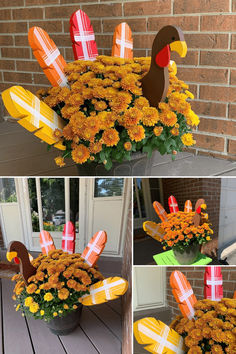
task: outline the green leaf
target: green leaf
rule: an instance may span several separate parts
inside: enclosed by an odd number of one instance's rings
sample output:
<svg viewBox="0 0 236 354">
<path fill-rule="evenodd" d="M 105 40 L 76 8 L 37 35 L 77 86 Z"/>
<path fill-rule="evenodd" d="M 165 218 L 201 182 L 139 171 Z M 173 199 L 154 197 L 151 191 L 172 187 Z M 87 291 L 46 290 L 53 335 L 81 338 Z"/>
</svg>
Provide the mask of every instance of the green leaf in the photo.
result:
<svg viewBox="0 0 236 354">
<path fill-rule="evenodd" d="M 110 159 L 108 159 L 106 164 L 104 165 L 106 170 L 110 170 L 112 166 L 112 160 Z"/>
</svg>

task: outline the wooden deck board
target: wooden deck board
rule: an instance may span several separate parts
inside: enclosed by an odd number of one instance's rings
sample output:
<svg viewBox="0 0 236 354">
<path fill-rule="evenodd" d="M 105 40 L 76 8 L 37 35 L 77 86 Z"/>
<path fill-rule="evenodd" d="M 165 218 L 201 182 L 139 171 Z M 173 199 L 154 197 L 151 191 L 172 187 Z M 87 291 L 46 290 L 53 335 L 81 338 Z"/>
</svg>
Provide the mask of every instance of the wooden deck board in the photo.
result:
<svg viewBox="0 0 236 354">
<path fill-rule="evenodd" d="M 121 353 L 121 330 L 120 301 L 114 300 L 108 304 L 116 303 L 111 306 L 105 304 L 89 308 L 84 306 L 81 318 L 81 324 L 75 331 L 68 335 L 58 337 L 50 332 L 46 325 L 41 320 L 27 319 L 21 316 L 21 312 L 16 312 L 12 298 L 14 283 L 7 279 L 2 279 L 2 295 L 3 311 L 2 315 L 3 321 L 3 330 L 4 352 L 0 346 L 0 353 L 7 354 L 13 353 L 16 354 L 49 354 L 53 353 L 64 354 L 117 354 Z M 0 320 L 1 318 L 1 305 L 0 307 Z M 0 300 L 1 298 L 1 286 L 0 288 Z M 112 309 L 113 305 L 116 310 Z"/>
<path fill-rule="evenodd" d="M 50 332 L 43 320 L 36 320 L 33 318 L 29 319 L 27 319 L 27 321 L 35 353 L 36 354 L 50 354 L 54 353 L 61 354 L 65 354 L 65 352 L 58 337 Z"/>
<path fill-rule="evenodd" d="M 110 307 L 105 304 L 101 304 L 103 305 L 92 306 L 89 308 L 96 316 L 102 320 L 102 321 L 119 340 L 121 340 L 122 336 L 122 331 L 121 316 Z"/>
<path fill-rule="evenodd" d="M 99 352 L 103 354 L 117 354 L 121 353 L 121 342 L 113 334 L 95 315 L 92 311 L 85 307 L 82 314 L 81 319 L 81 327 L 85 332 Z"/>
<path fill-rule="evenodd" d="M 64 168 L 57 167 L 53 159 L 60 154 L 60 150 L 52 147 L 50 152 L 47 151 L 47 145 L 43 143 L 36 137 L 18 124 L 7 121 L 0 123 L 0 176 L 19 176 L 40 175 L 47 176 L 78 175 L 77 169 L 72 160 L 68 159 Z"/>
<path fill-rule="evenodd" d="M 111 301 L 110 301 L 106 304 L 113 309 L 113 310 L 119 314 L 121 314 L 122 311 L 121 306 L 121 298 L 118 298 L 118 299 Z"/>
<path fill-rule="evenodd" d="M 2 287 L 3 314 L 3 320 L 4 342 L 4 348 L 5 354 L 11 354 L 9 353 L 20 354 L 33 353 L 33 351 L 26 323 L 25 318 L 21 316 L 21 313 L 15 311 L 14 302 L 12 299 L 12 292 L 14 285 L 11 281 L 6 279 L 1 280 L 3 286 Z"/>
<path fill-rule="evenodd" d="M 80 326 L 68 336 L 60 336 L 60 338 L 68 354 L 82 353 L 91 354 L 95 354 L 99 353 L 93 345 Z"/>
</svg>

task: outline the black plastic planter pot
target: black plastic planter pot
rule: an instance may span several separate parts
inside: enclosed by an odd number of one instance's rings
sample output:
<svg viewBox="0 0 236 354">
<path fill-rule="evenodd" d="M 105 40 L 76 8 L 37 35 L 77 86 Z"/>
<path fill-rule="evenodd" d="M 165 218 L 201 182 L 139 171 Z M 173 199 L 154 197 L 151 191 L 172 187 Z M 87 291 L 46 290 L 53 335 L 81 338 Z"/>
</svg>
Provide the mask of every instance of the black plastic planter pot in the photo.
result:
<svg viewBox="0 0 236 354">
<path fill-rule="evenodd" d="M 196 260 L 200 250 L 200 245 L 198 244 L 194 244 L 187 247 L 183 250 L 182 251 L 177 247 L 173 246 L 173 251 L 174 255 L 178 262 L 182 265 L 189 265 L 193 264 L 195 260 Z"/>
<path fill-rule="evenodd" d="M 80 319 L 82 310 L 82 304 L 77 306 L 79 307 L 78 308 L 67 315 L 62 317 L 56 317 L 48 322 L 46 322 L 47 327 L 48 327 L 53 334 L 63 336 L 63 335 L 67 335 L 74 331 L 80 323 Z"/>
<path fill-rule="evenodd" d="M 153 162 L 153 158 L 154 152 L 151 158 L 147 158 L 147 154 L 141 153 L 133 153 L 130 161 L 125 161 L 121 163 L 114 162 L 112 167 L 109 171 L 105 169 L 104 165 L 100 164 L 93 163 L 87 164 L 77 165 L 78 173 L 79 176 L 143 176 L 150 175 L 151 169 Z"/>
</svg>

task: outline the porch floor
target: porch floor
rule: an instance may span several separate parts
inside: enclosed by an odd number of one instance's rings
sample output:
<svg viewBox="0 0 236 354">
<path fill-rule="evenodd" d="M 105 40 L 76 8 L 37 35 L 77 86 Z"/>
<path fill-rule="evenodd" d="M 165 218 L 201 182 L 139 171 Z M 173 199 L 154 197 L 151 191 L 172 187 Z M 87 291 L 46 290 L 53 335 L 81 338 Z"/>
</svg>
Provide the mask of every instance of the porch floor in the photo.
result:
<svg viewBox="0 0 236 354">
<path fill-rule="evenodd" d="M 60 154 L 59 150 L 52 148 L 50 152 L 47 152 L 46 145 L 41 143 L 39 139 L 15 122 L 8 121 L 0 122 L 0 176 L 78 176 L 76 165 L 69 159 L 68 160 L 65 167 L 60 168 L 55 165 L 54 158 Z M 178 154 L 176 159 L 173 163 L 170 156 L 162 156 L 156 152 L 153 158 L 153 166 L 151 172 L 151 176 L 236 176 L 236 162 L 231 162 L 223 159 L 219 159 L 208 156 L 195 156 L 190 153 L 185 152 Z"/>
<path fill-rule="evenodd" d="M 0 353 L 7 354 L 50 354 L 54 353 L 61 354 L 78 354 L 94 354 L 98 353 L 105 354 L 116 354 L 121 353 L 121 343 L 122 339 L 121 328 L 121 303 L 120 299 L 112 301 L 106 304 L 90 307 L 84 307 L 82 313 L 80 325 L 74 332 L 66 336 L 57 336 L 51 333 L 42 320 L 27 319 L 21 316 L 21 313 L 15 311 L 14 304 L 15 303 L 12 299 L 12 292 L 14 285 L 9 279 L 0 279 L 0 331 L 1 335 L 0 346 Z"/>
</svg>

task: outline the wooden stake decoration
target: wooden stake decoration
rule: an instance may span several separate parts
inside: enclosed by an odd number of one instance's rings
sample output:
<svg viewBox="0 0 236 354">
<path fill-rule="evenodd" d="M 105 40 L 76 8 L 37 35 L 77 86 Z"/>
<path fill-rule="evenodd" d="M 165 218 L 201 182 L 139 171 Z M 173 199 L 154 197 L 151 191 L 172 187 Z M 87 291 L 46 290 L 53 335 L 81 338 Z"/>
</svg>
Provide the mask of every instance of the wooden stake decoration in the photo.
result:
<svg viewBox="0 0 236 354">
<path fill-rule="evenodd" d="M 204 295 L 205 299 L 209 299 L 213 301 L 220 301 L 223 296 L 223 280 L 220 266 L 209 266 L 205 268 L 204 281 Z"/>
<path fill-rule="evenodd" d="M 184 275 L 184 274 L 179 271 L 173 271 L 170 277 L 170 284 L 172 288 L 172 292 L 183 316 L 189 318 L 187 319 L 192 319 L 194 315 L 194 305 L 197 301 L 197 300 L 194 294 L 191 286 Z"/>
<path fill-rule="evenodd" d="M 161 204 L 159 202 L 155 201 L 154 200 L 153 205 L 154 209 L 157 214 L 161 220 L 163 222 L 168 221 L 167 216 L 167 214 L 165 210 Z"/>
<path fill-rule="evenodd" d="M 75 239 L 76 237 L 74 224 L 70 221 L 68 221 L 64 226 L 62 240 L 62 250 L 65 252 L 69 252 L 67 253 L 71 254 L 75 252 Z"/>
<path fill-rule="evenodd" d="M 50 145 L 54 144 L 55 147 L 61 150 L 65 150 L 65 146 L 58 142 L 53 135 L 53 133 L 56 128 L 62 130 L 65 124 L 62 118 L 57 115 L 55 111 L 51 109 L 48 105 L 41 101 L 33 94 L 29 91 L 20 86 L 14 86 L 2 92 L 2 98 L 5 106 L 10 115 L 14 118 L 18 118 L 18 123 L 26 129 L 45 142 Z"/>
<path fill-rule="evenodd" d="M 81 256 L 90 267 L 93 267 L 97 261 L 104 248 L 107 241 L 107 235 L 105 231 L 100 231 L 95 233 L 86 247 L 83 252 Z"/>
<path fill-rule="evenodd" d="M 172 354 L 185 354 L 185 348 L 184 344 L 183 337 L 179 335 L 176 331 L 172 329 L 161 321 L 159 321 L 152 317 L 146 317 L 135 322 L 133 326 L 134 335 L 138 343 L 144 345 L 148 345 L 143 348 L 154 354 L 161 354 L 165 353 Z"/>
<path fill-rule="evenodd" d="M 184 211 L 184 212 L 188 212 L 186 213 L 192 212 L 192 204 L 190 200 L 188 200 L 185 202 Z"/>
<path fill-rule="evenodd" d="M 51 235 L 48 231 L 42 230 L 40 233 L 39 238 L 40 236 L 40 244 L 42 252 L 42 253 L 48 255 L 49 251 L 54 250 L 56 249 L 53 239 Z"/>
<path fill-rule="evenodd" d="M 170 51 L 177 51 L 181 57 L 185 57 L 187 52 L 187 46 L 184 37 L 183 33 L 180 28 L 173 26 L 165 26 L 159 31 L 154 40 L 152 48 L 152 53 L 151 64 L 149 72 L 143 77 L 141 81 L 142 85 L 143 96 L 147 98 L 151 106 L 158 107 L 159 102 L 163 101 L 166 97 L 169 85 L 169 76 L 168 67 L 170 63 Z"/>
<path fill-rule="evenodd" d="M 112 300 L 116 299 L 127 291 L 128 287 L 128 283 L 125 279 L 118 277 L 111 277 L 106 279 L 105 279 L 94 284 L 89 288 L 90 293 L 83 296 L 78 300 L 82 303 L 82 304 L 86 306 L 90 306 L 103 303 Z"/>
<path fill-rule="evenodd" d="M 60 53 L 59 50 L 53 41 L 45 31 L 42 28 L 34 26 L 36 27 L 31 27 L 28 33 L 28 39 L 34 55 L 45 74 L 52 85 L 53 86 L 62 86 L 60 87 L 68 86 L 68 82 L 64 70 L 66 63 L 64 59 Z"/>
<path fill-rule="evenodd" d="M 28 278 L 36 273 L 36 268 L 30 263 L 29 256 L 28 252 L 25 246 L 21 242 L 17 241 L 13 241 L 8 245 L 7 255 L 6 255 L 9 262 L 13 261 L 11 260 L 17 257 L 20 261 L 19 268 L 20 266 L 20 272 L 23 277 L 25 284 L 28 285 Z"/>
<path fill-rule="evenodd" d="M 168 201 L 170 213 L 175 213 L 179 211 L 178 203 L 177 202 L 175 197 L 171 195 L 168 199 Z"/>
<path fill-rule="evenodd" d="M 147 221 L 143 223 L 143 228 L 146 233 L 153 238 L 158 241 L 161 241 L 164 236 L 165 233 L 163 229 L 162 229 L 160 225 L 159 225 L 154 222 L 150 221 Z"/>
<path fill-rule="evenodd" d="M 71 15 L 70 22 L 70 32 L 72 44 L 74 55 L 75 60 L 95 60 L 98 54 L 97 47 L 95 39 L 94 31 L 89 18 L 86 13 L 81 10 L 78 10 Z"/>
<path fill-rule="evenodd" d="M 129 59 L 133 59 L 133 43 L 132 32 L 128 24 L 124 22 L 123 22 L 116 26 L 113 37 L 112 56 Z"/>
</svg>

